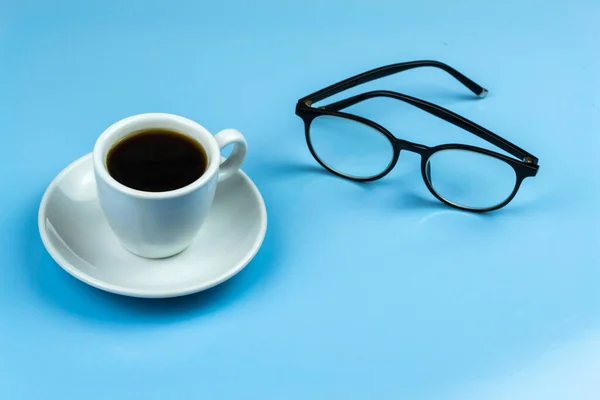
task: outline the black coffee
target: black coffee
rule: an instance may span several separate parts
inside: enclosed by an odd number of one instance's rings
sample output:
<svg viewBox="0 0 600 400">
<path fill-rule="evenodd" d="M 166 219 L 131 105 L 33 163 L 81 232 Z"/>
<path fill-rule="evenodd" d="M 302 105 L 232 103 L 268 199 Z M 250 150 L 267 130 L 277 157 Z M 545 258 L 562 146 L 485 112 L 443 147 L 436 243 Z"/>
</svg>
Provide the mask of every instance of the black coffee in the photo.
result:
<svg viewBox="0 0 600 400">
<path fill-rule="evenodd" d="M 110 175 L 121 184 L 134 189 L 151 192 L 161 192 L 175 190 L 188 185 L 200 178 L 207 168 L 208 162 L 206 151 L 198 142 L 180 133 L 165 129 L 149 129 L 137 132 L 119 141 L 109 152 L 107 158 L 107 168 Z"/>
</svg>

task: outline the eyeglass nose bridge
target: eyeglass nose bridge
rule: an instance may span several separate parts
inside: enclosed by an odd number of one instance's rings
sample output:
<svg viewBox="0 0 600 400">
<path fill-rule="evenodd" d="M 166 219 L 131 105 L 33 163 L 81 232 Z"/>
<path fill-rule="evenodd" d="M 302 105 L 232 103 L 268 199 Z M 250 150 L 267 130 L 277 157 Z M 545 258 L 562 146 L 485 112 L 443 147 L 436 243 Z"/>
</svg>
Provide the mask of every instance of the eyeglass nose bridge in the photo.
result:
<svg viewBox="0 0 600 400">
<path fill-rule="evenodd" d="M 402 139 L 394 138 L 394 146 L 398 152 L 404 150 L 416 153 L 422 156 L 429 150 L 429 147 L 419 144 L 408 141 Z"/>
</svg>

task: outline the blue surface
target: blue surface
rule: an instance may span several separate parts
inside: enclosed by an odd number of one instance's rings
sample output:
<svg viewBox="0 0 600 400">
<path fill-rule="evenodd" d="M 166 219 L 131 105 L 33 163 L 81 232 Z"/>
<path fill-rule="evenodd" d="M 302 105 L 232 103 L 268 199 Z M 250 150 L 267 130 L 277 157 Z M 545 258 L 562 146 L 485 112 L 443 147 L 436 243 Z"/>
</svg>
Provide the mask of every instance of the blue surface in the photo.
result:
<svg viewBox="0 0 600 400">
<path fill-rule="evenodd" d="M 598 52 L 600 5 L 599 1 L 432 1 L 414 2 L 370 1 L 220 2 L 112 1 L 0 2 L 0 175 L 3 187 L 0 203 L 0 399 L 159 399 L 207 398 L 306 399 L 596 399 L 600 397 L 600 259 L 598 255 L 600 183 L 600 56 Z M 264 246 L 249 267 L 228 283 L 200 295 L 165 301 L 136 300 L 107 294 L 84 285 L 60 269 L 45 251 L 37 233 L 36 214 L 42 194 L 53 177 L 70 162 L 91 150 L 96 137 L 111 123 L 130 114 L 156 111 L 175 113 L 197 120 L 213 132 L 231 126 L 244 132 L 251 148 L 244 168 L 263 193 L 270 216 Z M 477 100 L 445 73 L 431 69 L 408 72 L 348 92 L 380 88 L 418 96 L 451 109 L 508 138 L 540 158 L 539 176 L 526 180 L 517 197 L 506 209 L 487 215 L 475 215 L 450 209 L 435 202 L 420 178 L 418 156 L 404 152 L 393 174 L 368 187 L 339 179 L 320 170 L 305 146 L 301 120 L 293 114 L 297 98 L 373 66 L 418 59 L 435 59 L 449 63 L 490 90 L 489 98 Z M 401 137 L 431 145 L 453 141 L 484 145 L 466 132 L 393 100 L 378 100 L 355 108 Z"/>
</svg>

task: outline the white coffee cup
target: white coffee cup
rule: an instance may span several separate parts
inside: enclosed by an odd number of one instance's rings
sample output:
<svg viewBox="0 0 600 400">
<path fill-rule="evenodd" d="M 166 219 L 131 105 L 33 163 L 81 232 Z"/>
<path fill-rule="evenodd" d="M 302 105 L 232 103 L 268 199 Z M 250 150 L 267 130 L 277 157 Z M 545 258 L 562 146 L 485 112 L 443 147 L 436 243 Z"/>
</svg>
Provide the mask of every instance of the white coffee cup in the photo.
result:
<svg viewBox="0 0 600 400">
<path fill-rule="evenodd" d="M 99 202 L 110 227 L 125 248 L 137 255 L 148 258 L 162 258 L 171 256 L 183 251 L 192 243 L 211 207 L 218 182 L 225 180 L 239 169 L 245 157 L 247 149 L 246 141 L 239 131 L 232 129 L 225 129 L 213 136 L 204 127 L 193 121 L 177 115 L 160 113 L 151 113 L 132 116 L 119 121 L 107 128 L 98 138 L 93 150 L 94 169 Z M 146 192 L 130 188 L 113 179 L 107 170 L 107 156 L 110 149 L 120 140 L 138 131 L 153 128 L 161 128 L 176 131 L 197 141 L 206 151 L 208 158 L 207 169 L 201 177 L 189 185 L 175 190 L 163 192 Z M 234 143 L 233 151 L 225 161 L 221 161 L 221 148 Z"/>
</svg>

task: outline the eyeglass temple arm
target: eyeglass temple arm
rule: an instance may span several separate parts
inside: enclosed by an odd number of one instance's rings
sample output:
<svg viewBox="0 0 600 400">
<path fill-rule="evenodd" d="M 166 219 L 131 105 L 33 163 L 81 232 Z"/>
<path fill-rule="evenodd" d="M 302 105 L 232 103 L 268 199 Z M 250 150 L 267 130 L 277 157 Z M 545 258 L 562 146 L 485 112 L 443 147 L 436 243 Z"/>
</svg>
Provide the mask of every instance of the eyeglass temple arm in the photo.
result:
<svg viewBox="0 0 600 400">
<path fill-rule="evenodd" d="M 390 91 L 371 91 L 336 102 L 319 108 L 330 111 L 338 111 L 371 98 L 378 97 L 387 97 L 406 102 L 442 119 L 466 130 L 502 149 L 526 163 L 532 165 L 537 165 L 538 159 L 526 151 L 494 133 L 479 125 L 451 111 L 426 101 L 399 93 Z"/>
<path fill-rule="evenodd" d="M 416 61 L 394 64 L 377 68 L 352 77 L 322 89 L 299 100 L 299 102 L 309 105 L 358 85 L 394 74 L 410 69 L 422 67 L 435 67 L 444 70 L 455 78 L 468 88 L 476 95 L 482 98 L 486 96 L 487 90 L 453 68 L 441 62 L 429 60 Z"/>
</svg>

